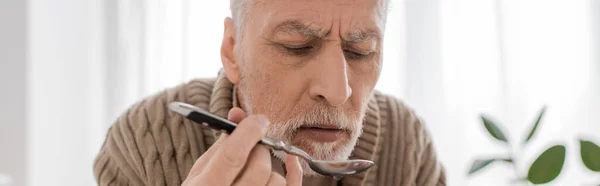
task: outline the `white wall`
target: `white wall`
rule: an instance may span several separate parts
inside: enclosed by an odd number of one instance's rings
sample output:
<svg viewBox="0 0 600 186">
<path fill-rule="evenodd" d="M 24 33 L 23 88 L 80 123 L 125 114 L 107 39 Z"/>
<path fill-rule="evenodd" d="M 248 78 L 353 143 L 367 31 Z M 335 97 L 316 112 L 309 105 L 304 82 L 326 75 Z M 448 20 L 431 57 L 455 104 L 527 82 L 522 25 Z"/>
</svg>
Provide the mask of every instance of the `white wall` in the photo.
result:
<svg viewBox="0 0 600 186">
<path fill-rule="evenodd" d="M 595 56 L 596 66 L 597 72 L 600 72 L 600 52 L 597 51 L 600 51 L 600 24 L 593 24 L 596 23 L 600 23 L 600 1 L 596 0 L 591 0 L 590 3 L 590 11 L 592 14 L 592 18 L 591 20 L 594 27 L 592 28 L 592 32 L 596 42 L 594 42 L 595 46 L 594 52 Z M 600 83 L 598 86 L 598 92 L 600 95 Z M 600 74 L 595 74 L 597 75 L 596 77 L 600 79 Z"/>
<path fill-rule="evenodd" d="M 25 109 L 26 75 L 25 77 L 26 59 L 26 10 L 27 0 L 2 0 L 0 3 L 0 105 L 0 186 L 7 185 L 25 185 L 25 178 L 26 166 L 24 154 L 26 141 Z"/>
<path fill-rule="evenodd" d="M 28 175 L 29 185 L 59 186 L 66 185 L 95 185 L 92 168 L 94 158 L 105 134 L 104 124 L 109 121 L 103 121 L 104 84 L 100 74 L 104 73 L 102 62 L 104 55 L 103 39 L 104 7 L 103 0 L 32 0 L 29 5 L 29 55 L 28 82 L 29 114 L 28 147 Z"/>
</svg>

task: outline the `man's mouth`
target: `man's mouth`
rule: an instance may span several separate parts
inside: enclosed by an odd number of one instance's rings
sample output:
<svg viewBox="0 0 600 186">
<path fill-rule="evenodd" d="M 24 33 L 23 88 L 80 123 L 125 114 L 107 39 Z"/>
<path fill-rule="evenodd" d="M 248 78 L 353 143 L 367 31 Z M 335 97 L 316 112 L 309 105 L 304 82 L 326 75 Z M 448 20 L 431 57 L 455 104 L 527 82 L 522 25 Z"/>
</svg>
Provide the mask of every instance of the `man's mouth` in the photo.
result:
<svg viewBox="0 0 600 186">
<path fill-rule="evenodd" d="M 296 132 L 296 137 L 321 142 L 332 142 L 336 141 L 340 139 L 345 135 L 347 134 L 345 130 L 339 128 L 338 126 L 334 125 L 305 125 L 307 126 L 300 127 Z"/>
</svg>

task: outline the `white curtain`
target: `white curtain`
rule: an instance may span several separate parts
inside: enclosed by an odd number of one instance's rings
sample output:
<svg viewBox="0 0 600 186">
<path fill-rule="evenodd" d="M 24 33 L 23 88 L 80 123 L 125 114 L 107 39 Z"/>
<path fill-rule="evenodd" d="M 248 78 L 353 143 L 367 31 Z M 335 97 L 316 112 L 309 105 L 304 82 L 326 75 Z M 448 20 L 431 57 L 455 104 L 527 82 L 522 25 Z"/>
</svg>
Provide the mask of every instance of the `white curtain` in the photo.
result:
<svg viewBox="0 0 600 186">
<path fill-rule="evenodd" d="M 534 140 L 523 150 L 519 159 L 520 176 L 526 176 L 528 167 L 543 150 L 555 144 L 562 144 L 567 146 L 567 160 L 561 176 L 551 185 L 566 185 L 597 184 L 598 178 L 585 169 L 580 160 L 577 138 L 585 136 L 600 143 L 600 117 L 596 114 L 600 112 L 599 72 L 597 66 L 600 61 L 592 55 L 598 52 L 592 41 L 599 33 L 591 28 L 600 23 L 591 16 L 600 9 L 592 9 L 592 1 L 494 0 L 457 0 L 453 1 L 439 1 L 437 20 L 439 24 L 438 43 L 431 47 L 439 47 L 439 59 L 418 61 L 419 72 L 408 79 L 408 90 L 415 89 L 423 91 L 409 94 L 407 98 L 423 115 L 429 123 L 442 160 L 447 165 L 450 184 L 455 185 L 510 185 L 516 174 L 509 165 L 500 163 L 493 165 L 470 179 L 464 177 L 474 157 L 497 155 L 506 155 L 509 151 L 486 134 L 478 115 L 482 113 L 495 117 L 514 144 L 521 144 L 541 107 L 548 106 L 548 111 Z M 429 50 L 425 49 L 419 52 L 427 54 Z M 417 33 L 408 37 L 422 36 Z M 425 85 L 415 84 L 411 82 L 421 82 Z"/>
<path fill-rule="evenodd" d="M 479 156 L 509 153 L 487 135 L 478 118 L 480 112 L 495 116 L 513 141 L 522 141 L 540 108 L 546 104 L 549 108 L 543 124 L 536 137 L 523 153 L 520 164 L 521 171 L 525 171 L 527 167 L 542 150 L 554 144 L 561 143 L 568 147 L 567 160 L 563 174 L 552 185 L 574 185 L 594 183 L 594 176 L 584 169 L 579 160 L 577 140 L 578 136 L 592 136 L 598 142 L 600 126 L 597 115 L 600 104 L 598 58 L 593 59 L 593 54 L 599 51 L 593 47 L 592 39 L 599 33 L 590 28 L 600 23 L 590 15 L 599 10 L 590 5 L 595 1 L 545 1 L 529 0 L 525 1 L 467 0 L 433 1 L 438 3 L 433 21 L 424 21 L 439 25 L 438 33 L 427 36 L 427 32 L 407 25 L 409 32 L 408 37 L 421 38 L 440 38 L 424 47 L 413 48 L 427 42 L 408 43 L 408 63 L 414 65 L 419 70 L 408 77 L 408 100 L 427 120 L 431 129 L 441 157 L 447 167 L 450 183 L 454 185 L 511 185 L 510 181 L 515 174 L 509 165 L 494 165 L 470 179 L 465 176 L 472 159 Z M 432 60 L 418 55 L 440 55 Z M 417 7 L 428 1 L 412 1 Z M 417 11 L 408 6 L 407 12 Z"/>
<path fill-rule="evenodd" d="M 450 1 L 430 0 L 392 0 L 386 33 L 383 71 L 377 89 L 396 96 L 408 103 L 426 122 L 433 136 L 437 152 L 447 171 L 449 185 L 509 185 L 514 174 L 508 165 L 495 164 L 471 178 L 466 176 L 471 161 L 480 155 L 506 154 L 502 146 L 487 136 L 477 116 L 483 112 L 494 117 L 513 141 L 519 141 L 527 131 L 539 109 L 544 105 L 548 106 L 547 115 L 536 137 L 523 153 L 519 167 L 524 170 L 543 149 L 555 143 L 566 144 L 568 159 L 562 174 L 552 185 L 576 185 L 598 182 L 597 175 L 585 170 L 578 158 L 577 136 L 585 136 L 600 143 L 600 95 L 599 20 L 600 2 L 593 0 L 454 0 Z M 143 97 L 193 78 L 214 77 L 221 66 L 219 52 L 224 17 L 229 15 L 228 1 L 166 0 L 55 0 L 51 1 L 33 0 L 31 20 L 32 30 L 28 104 L 30 112 L 29 129 L 28 173 L 29 185 L 95 185 L 91 170 L 92 162 L 112 121 L 129 106 Z"/>
</svg>

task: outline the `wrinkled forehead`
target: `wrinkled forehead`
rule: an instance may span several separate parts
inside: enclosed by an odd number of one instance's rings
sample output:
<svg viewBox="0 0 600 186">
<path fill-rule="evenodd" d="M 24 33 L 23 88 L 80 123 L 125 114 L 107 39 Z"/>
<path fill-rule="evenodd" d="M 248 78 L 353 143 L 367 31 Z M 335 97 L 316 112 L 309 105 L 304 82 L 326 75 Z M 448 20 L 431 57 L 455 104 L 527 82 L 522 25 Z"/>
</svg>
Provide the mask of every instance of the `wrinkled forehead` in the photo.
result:
<svg viewBox="0 0 600 186">
<path fill-rule="evenodd" d="M 315 10 L 323 9 L 328 10 L 332 10 L 332 8 L 346 8 L 354 6 L 362 6 L 366 8 L 373 8 L 378 13 L 383 16 L 386 11 L 389 0 L 232 0 L 235 1 L 239 1 L 246 5 L 257 7 L 275 7 L 283 9 L 290 8 L 293 10 L 308 8 Z"/>
<path fill-rule="evenodd" d="M 340 32 L 355 32 L 359 31 L 378 32 L 382 32 L 385 22 L 385 14 L 387 6 L 387 0 L 249 0 L 247 6 L 247 19 L 254 24 L 261 26 L 264 32 L 270 31 L 284 24 L 292 22 L 297 23 L 319 30 L 326 31 L 338 28 Z"/>
</svg>

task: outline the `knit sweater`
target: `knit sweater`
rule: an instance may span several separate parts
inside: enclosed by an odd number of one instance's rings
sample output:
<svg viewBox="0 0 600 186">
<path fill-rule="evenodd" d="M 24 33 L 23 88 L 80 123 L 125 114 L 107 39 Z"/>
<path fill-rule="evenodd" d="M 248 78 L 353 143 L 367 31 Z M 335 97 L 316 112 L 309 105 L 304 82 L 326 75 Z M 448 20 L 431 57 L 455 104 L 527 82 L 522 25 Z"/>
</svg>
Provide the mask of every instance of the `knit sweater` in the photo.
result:
<svg viewBox="0 0 600 186">
<path fill-rule="evenodd" d="M 169 110 L 167 106 L 170 102 L 184 102 L 197 106 L 221 117 L 226 117 L 228 112 L 236 103 L 233 84 L 227 80 L 224 74 L 220 73 L 216 79 L 199 79 L 168 89 L 142 100 L 130 108 L 113 123 L 94 162 L 94 174 L 99 185 L 140 185 L 157 186 L 161 185 L 178 186 L 184 181 L 194 163 L 215 141 L 218 135 L 215 131 L 202 127 Z M 374 161 L 375 165 L 367 171 L 359 174 L 344 177 L 340 182 L 345 186 L 359 185 L 372 186 L 381 186 L 446 185 L 444 169 L 438 160 L 430 137 L 423 123 L 412 111 L 400 101 L 376 91 L 369 100 L 363 125 L 363 131 L 349 159 L 364 159 Z"/>
</svg>

